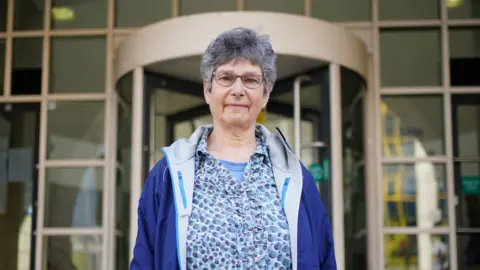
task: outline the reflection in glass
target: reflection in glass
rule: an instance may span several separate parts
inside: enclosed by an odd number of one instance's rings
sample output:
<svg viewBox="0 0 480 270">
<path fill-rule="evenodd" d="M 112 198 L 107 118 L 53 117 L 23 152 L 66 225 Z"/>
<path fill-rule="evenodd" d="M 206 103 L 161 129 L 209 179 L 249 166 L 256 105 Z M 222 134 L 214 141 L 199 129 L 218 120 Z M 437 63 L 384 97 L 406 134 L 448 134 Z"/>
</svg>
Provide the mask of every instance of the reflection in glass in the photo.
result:
<svg viewBox="0 0 480 270">
<path fill-rule="evenodd" d="M 43 28 L 44 16 L 44 1 L 19 0 L 14 1 L 14 30 L 40 30 Z M 1 2 L 9 2 L 4 0 Z"/>
<path fill-rule="evenodd" d="M 345 215 L 344 220 L 346 265 L 346 269 L 367 269 L 366 210 L 365 169 L 364 156 L 365 152 L 363 146 L 364 138 L 363 105 L 364 99 L 363 92 L 365 83 L 361 77 L 353 72 L 345 68 L 341 68 L 342 118 L 342 129 L 343 179 L 344 211 Z"/>
<path fill-rule="evenodd" d="M 436 0 L 424 0 L 420 1 L 412 0 L 405 0 L 403 1 L 379 1 L 379 14 L 380 20 L 411 20 L 434 19 L 438 19 L 440 16 L 440 1 Z"/>
<path fill-rule="evenodd" d="M 445 166 L 428 162 L 420 162 L 413 164 L 387 164 L 383 166 L 384 214 L 384 225 L 390 227 L 406 227 L 415 226 L 423 228 L 431 228 L 441 226 L 447 226 L 448 222 L 447 209 L 447 192 L 445 170 Z"/>
<path fill-rule="evenodd" d="M 457 145 L 455 153 L 456 157 L 480 157 L 480 104 L 472 104 L 468 105 L 462 105 L 457 107 L 456 114 L 456 127 Z M 476 99 L 480 100 L 479 95 Z"/>
<path fill-rule="evenodd" d="M 106 42 L 103 36 L 97 37 L 58 37 L 52 38 L 50 64 L 51 62 L 50 85 L 50 93 L 56 93 L 87 92 L 105 92 L 106 52 Z"/>
<path fill-rule="evenodd" d="M 450 82 L 452 86 L 480 86 L 480 78 L 478 75 L 478 67 L 480 63 L 480 27 L 451 27 L 449 30 L 449 40 L 450 62 Z"/>
<path fill-rule="evenodd" d="M 300 14 L 304 14 L 304 1 L 277 0 L 264 0 L 260 1 L 256 0 L 245 0 L 245 9 L 249 11 L 255 10 L 256 11 L 268 11 L 285 13 Z"/>
<path fill-rule="evenodd" d="M 420 269 L 439 270 L 450 269 L 449 264 L 448 243 L 449 245 L 448 236 L 444 235 L 432 235 L 425 233 L 415 235 L 405 235 L 401 234 L 387 235 L 384 236 L 385 260 L 385 270 L 410 269 Z"/>
<path fill-rule="evenodd" d="M 447 0 L 447 5 L 448 17 L 451 19 L 476 19 L 480 18 L 480 5 L 479 1 L 451 0 Z"/>
<path fill-rule="evenodd" d="M 424 157 L 444 154 L 444 149 L 445 141 L 444 137 L 443 104 L 443 98 L 439 95 L 415 95 L 413 96 L 386 96 L 382 97 L 382 103 L 380 107 L 381 119 L 382 141 L 381 141 L 383 157 Z"/>
<path fill-rule="evenodd" d="M 479 254 L 480 248 L 480 232 L 470 233 L 464 232 L 457 234 L 457 251 L 458 269 L 465 270 L 476 270 L 480 269 L 480 258 Z"/>
<path fill-rule="evenodd" d="M 13 57 L 12 62 L 13 68 L 11 76 L 12 81 L 11 84 L 11 93 L 14 95 L 39 95 L 41 92 L 42 68 L 42 51 L 43 45 L 42 38 L 13 38 Z"/>
<path fill-rule="evenodd" d="M 40 104 L 16 104 L 10 105 L 0 104 L 0 229 L 2 246 L 7 248 L 0 252 L 0 269 L 30 269 L 30 265 L 32 233 L 32 220 L 36 215 L 36 210 L 32 202 L 36 201 L 37 179 L 37 171 L 35 167 L 38 162 L 38 144 Z"/>
<path fill-rule="evenodd" d="M 107 20 L 107 0 L 100 0 L 74 1 L 65 6 L 65 1 L 59 0 L 52 0 L 51 13 L 51 25 L 52 29 L 100 28 L 105 28 Z"/>
<path fill-rule="evenodd" d="M 73 236 L 44 236 L 44 242 L 46 249 L 46 253 L 44 257 L 44 265 L 46 265 L 46 269 L 79 270 L 102 270 L 102 245 L 103 241 L 100 235 L 78 235 Z"/>
<path fill-rule="evenodd" d="M 143 26 L 163 20 L 170 18 L 172 13 L 172 9 L 171 5 L 172 1 L 158 0 L 115 0 L 115 27 L 139 27 Z"/>
<path fill-rule="evenodd" d="M 132 123 L 131 122 L 131 108 L 124 105 L 118 104 L 118 121 L 117 144 L 117 165 L 115 205 L 116 231 L 117 233 L 115 259 L 116 263 L 116 269 L 119 270 L 128 269 L 129 261 L 129 238 L 130 232 L 129 228 L 130 224 L 130 196 L 131 142 Z"/>
<path fill-rule="evenodd" d="M 435 29 L 424 28 L 420 29 L 396 29 L 380 30 L 381 82 L 382 86 L 436 86 L 442 84 L 441 46 L 440 29 Z"/>
<path fill-rule="evenodd" d="M 101 159 L 98 153 L 104 142 L 104 102 L 97 102 L 93 101 L 87 102 L 63 102 L 49 101 L 47 139 L 48 137 L 47 153 L 47 159 Z"/>
<path fill-rule="evenodd" d="M 8 1 L 0 1 L 0 32 L 6 32 L 7 20 L 7 15 Z"/>
<path fill-rule="evenodd" d="M 183 15 L 208 12 L 225 11 L 233 11 L 237 9 L 237 0 L 206 0 L 202 1 L 190 0 L 180 0 L 180 14 Z"/>
<path fill-rule="evenodd" d="M 96 227 L 102 225 L 103 172 L 103 168 L 99 167 L 89 167 L 87 168 L 48 168 L 46 175 L 45 214 L 45 227 Z"/>
<path fill-rule="evenodd" d="M 457 162 L 455 165 L 455 179 L 456 195 L 458 199 L 458 204 L 456 205 L 457 217 L 457 228 L 480 228 L 480 163 L 472 162 Z M 479 233 L 479 238 L 480 236 L 480 230 Z"/>
<path fill-rule="evenodd" d="M 164 157 L 161 148 L 170 144 L 174 141 L 181 138 L 189 138 L 193 132 L 195 128 L 202 124 L 211 124 L 209 107 L 205 103 L 203 96 L 197 96 L 173 92 L 166 89 L 159 89 L 154 92 L 151 99 L 152 113 L 151 117 L 152 125 L 150 132 L 151 143 L 150 148 L 150 167 Z M 208 118 L 208 121 L 202 121 L 197 125 L 195 121 L 200 118 Z M 182 103 L 182 106 L 177 105 Z"/>
<path fill-rule="evenodd" d="M 5 66 L 4 67 L 5 61 L 5 39 L 1 39 L 0 37 L 0 95 L 3 95 L 4 91 L 3 80 L 4 80 Z"/>
<path fill-rule="evenodd" d="M 329 21 L 371 21 L 371 1 L 367 0 L 311 0 L 311 13 L 312 17 L 313 17 Z"/>
</svg>

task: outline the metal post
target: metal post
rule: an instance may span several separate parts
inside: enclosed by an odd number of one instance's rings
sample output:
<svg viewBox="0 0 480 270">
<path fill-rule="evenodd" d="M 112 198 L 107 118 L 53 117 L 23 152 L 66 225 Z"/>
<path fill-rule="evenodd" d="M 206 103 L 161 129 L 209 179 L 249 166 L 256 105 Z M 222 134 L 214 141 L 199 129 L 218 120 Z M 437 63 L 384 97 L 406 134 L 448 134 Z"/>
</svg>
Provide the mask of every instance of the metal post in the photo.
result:
<svg viewBox="0 0 480 270">
<path fill-rule="evenodd" d="M 345 255 L 344 232 L 344 214 L 343 191 L 343 175 L 342 130 L 341 90 L 340 66 L 335 63 L 331 63 L 329 72 L 330 76 L 330 110 L 331 136 L 332 140 L 331 147 L 331 159 L 332 175 L 331 179 L 332 185 L 332 223 L 334 244 L 338 270 L 344 270 L 345 266 Z"/>
<path fill-rule="evenodd" d="M 377 227 L 376 214 L 378 210 L 376 199 L 379 194 L 376 193 L 376 158 L 375 143 L 380 140 L 375 139 L 376 134 L 375 129 L 375 114 L 376 110 L 373 109 L 375 105 L 375 88 L 373 87 L 374 79 L 373 57 L 370 55 L 368 62 L 368 69 L 369 73 L 368 82 L 368 90 L 366 91 L 365 100 L 363 122 L 367 128 L 364 128 L 364 138 L 366 167 L 365 184 L 366 198 L 367 230 L 367 253 L 368 258 L 367 269 L 377 269 L 376 260 L 378 249 L 376 240 L 381 230 Z"/>
<path fill-rule="evenodd" d="M 144 79 L 143 68 L 136 68 L 133 72 L 133 86 L 132 93 L 133 91 L 132 106 L 132 126 L 131 165 L 130 208 L 130 261 L 133 257 L 133 248 L 135 244 L 138 227 L 137 222 L 137 212 L 138 202 L 142 192 L 143 148 L 143 123 Z"/>
<path fill-rule="evenodd" d="M 300 159 L 301 157 L 301 116 L 300 91 L 301 83 L 304 79 L 305 80 L 309 78 L 306 76 L 301 75 L 296 78 L 294 82 L 294 152 L 296 156 Z"/>
</svg>

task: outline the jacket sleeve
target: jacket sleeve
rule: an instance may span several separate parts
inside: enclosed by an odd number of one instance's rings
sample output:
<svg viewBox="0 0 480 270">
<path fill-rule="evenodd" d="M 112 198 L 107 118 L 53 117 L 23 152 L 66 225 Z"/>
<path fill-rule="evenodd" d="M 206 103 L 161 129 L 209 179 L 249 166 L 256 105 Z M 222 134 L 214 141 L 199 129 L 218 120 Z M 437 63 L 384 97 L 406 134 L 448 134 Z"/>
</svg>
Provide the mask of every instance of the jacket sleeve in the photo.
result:
<svg viewBox="0 0 480 270">
<path fill-rule="evenodd" d="M 160 193 L 158 186 L 159 181 L 162 176 L 161 172 L 162 162 L 159 162 L 151 171 L 147 179 L 138 204 L 137 215 L 138 213 L 138 228 L 136 240 L 133 252 L 133 258 L 130 265 L 130 270 L 139 270 L 154 269 L 154 259 L 153 257 L 154 251 L 155 233 L 157 225 L 157 216 L 158 204 Z"/>
<path fill-rule="evenodd" d="M 318 257 L 320 269 L 324 270 L 337 269 L 334 248 L 332 231 L 330 219 L 327 213 L 316 186 L 313 177 L 307 169 L 302 166 L 304 181 L 304 189 L 306 204 L 309 206 L 307 211 L 310 217 L 313 233 L 314 241 L 316 241 L 316 245 L 318 252 Z"/>
</svg>

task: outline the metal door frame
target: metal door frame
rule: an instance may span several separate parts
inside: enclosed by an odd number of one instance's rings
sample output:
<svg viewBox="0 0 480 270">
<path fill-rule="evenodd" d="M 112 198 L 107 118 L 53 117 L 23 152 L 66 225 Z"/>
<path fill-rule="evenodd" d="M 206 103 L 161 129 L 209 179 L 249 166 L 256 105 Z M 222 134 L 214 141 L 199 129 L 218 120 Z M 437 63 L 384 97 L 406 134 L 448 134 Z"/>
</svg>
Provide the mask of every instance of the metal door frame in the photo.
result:
<svg viewBox="0 0 480 270">
<path fill-rule="evenodd" d="M 278 81 L 275 85 L 272 96 L 294 90 L 295 82 L 302 75 L 311 79 L 303 81 L 304 86 L 323 80 L 326 84 L 326 91 L 322 91 L 321 105 L 328 113 L 323 113 L 321 117 L 321 126 L 320 135 L 322 130 L 328 130 L 327 136 L 319 135 L 324 143 L 328 146 L 323 156 L 329 158 L 329 181 L 323 181 L 324 189 L 330 191 L 321 195 L 332 222 L 332 226 L 335 252 L 338 269 L 344 269 L 345 261 L 345 251 L 343 187 L 343 157 L 342 140 L 337 140 L 332 144 L 331 138 L 342 138 L 341 67 L 336 63 L 331 63 L 326 67 L 319 68 Z M 203 97 L 203 84 L 195 83 L 152 72 L 137 67 L 134 71 L 133 119 L 132 134 L 132 179 L 136 179 L 140 174 L 144 180 L 150 169 L 150 165 L 148 161 L 150 150 L 150 129 L 151 97 L 154 90 L 160 88 L 169 91 Z M 194 113 L 208 110 L 208 106 L 202 105 L 171 117 L 167 124 L 169 130 L 167 141 L 172 141 L 173 135 L 171 131 L 174 122 L 172 118 L 184 119 Z M 139 197 L 142 189 L 132 181 L 132 188 L 131 213 L 136 211 L 137 202 L 133 198 Z M 131 243 L 135 243 L 137 225 L 135 220 L 131 220 Z M 269 101 L 269 111 L 276 106 L 284 106 L 283 109 L 276 111 L 283 113 L 290 105 Z M 297 112 L 297 119 L 308 112 L 294 106 L 290 111 Z M 141 141 L 142 145 L 134 146 L 137 140 Z M 138 168 L 134 170 L 134 163 L 138 163 Z M 317 74 L 326 74 L 326 76 L 319 76 Z M 143 135 L 136 131 L 142 131 Z M 143 158 L 133 158 L 135 156 Z"/>
</svg>

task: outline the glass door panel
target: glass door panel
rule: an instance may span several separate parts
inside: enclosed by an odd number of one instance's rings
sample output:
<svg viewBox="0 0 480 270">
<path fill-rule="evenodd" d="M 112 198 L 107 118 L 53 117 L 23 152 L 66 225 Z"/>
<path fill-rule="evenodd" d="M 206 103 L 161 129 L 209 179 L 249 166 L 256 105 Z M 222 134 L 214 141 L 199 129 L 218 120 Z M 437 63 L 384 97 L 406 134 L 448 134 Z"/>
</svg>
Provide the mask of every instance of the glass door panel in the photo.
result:
<svg viewBox="0 0 480 270">
<path fill-rule="evenodd" d="M 344 225 L 345 235 L 345 265 L 346 269 L 367 269 L 366 216 L 365 164 L 364 159 L 364 120 L 363 116 L 364 108 L 364 94 L 365 82 L 359 75 L 345 68 L 341 68 L 342 132 L 343 174 Z"/>
<path fill-rule="evenodd" d="M 146 93 L 150 92 L 149 103 L 147 122 L 149 137 L 147 144 L 149 148 L 148 159 L 150 168 L 164 156 L 161 147 L 170 144 L 177 139 L 190 137 L 194 130 L 200 126 L 212 123 L 209 109 L 199 88 L 179 91 L 171 89 L 147 89 Z M 321 194 L 328 213 L 331 214 L 331 187 L 329 183 L 330 165 L 328 156 L 329 132 L 329 113 L 321 113 L 329 111 L 328 83 L 328 69 L 323 69 L 311 74 L 301 87 L 300 95 L 301 119 L 300 130 L 302 147 L 300 158 L 304 165 L 311 171 L 314 176 Z M 293 78 L 289 87 L 278 87 L 274 88 L 266 111 L 264 124 L 271 132 L 275 132 L 277 127 L 281 130 L 291 147 L 293 148 L 295 132 L 294 116 Z"/>
<path fill-rule="evenodd" d="M 480 269 L 480 94 L 471 94 L 467 95 L 456 95 L 452 96 L 452 118 L 454 153 L 455 192 L 457 199 L 456 212 L 458 261 L 459 269 Z"/>
</svg>

